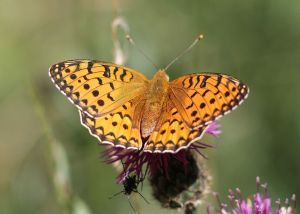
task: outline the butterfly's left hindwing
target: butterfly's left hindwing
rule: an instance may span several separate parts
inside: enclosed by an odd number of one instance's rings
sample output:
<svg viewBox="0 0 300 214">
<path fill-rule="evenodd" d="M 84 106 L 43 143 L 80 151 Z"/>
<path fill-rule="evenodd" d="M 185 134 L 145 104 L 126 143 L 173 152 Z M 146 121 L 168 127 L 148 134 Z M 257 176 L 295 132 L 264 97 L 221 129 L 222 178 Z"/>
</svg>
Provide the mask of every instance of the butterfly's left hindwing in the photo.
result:
<svg viewBox="0 0 300 214">
<path fill-rule="evenodd" d="M 101 143 L 110 144 L 118 147 L 127 148 L 138 149 L 142 147 L 142 141 L 140 131 L 141 114 L 142 114 L 143 101 L 137 99 L 132 102 L 127 102 L 110 113 L 101 117 L 94 118 L 88 115 L 81 111 L 79 111 L 81 117 L 81 121 L 84 126 L 89 129 L 90 133 L 97 138 Z"/>
</svg>

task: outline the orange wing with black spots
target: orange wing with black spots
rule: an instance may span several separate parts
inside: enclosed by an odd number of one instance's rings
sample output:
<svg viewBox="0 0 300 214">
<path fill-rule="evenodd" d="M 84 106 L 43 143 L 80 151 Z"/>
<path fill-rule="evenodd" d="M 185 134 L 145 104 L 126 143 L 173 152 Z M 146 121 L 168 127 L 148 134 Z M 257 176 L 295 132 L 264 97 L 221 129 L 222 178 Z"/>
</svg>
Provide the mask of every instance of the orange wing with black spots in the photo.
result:
<svg viewBox="0 0 300 214">
<path fill-rule="evenodd" d="M 196 74 L 186 75 L 174 80 L 170 84 L 170 91 L 169 96 L 170 100 L 175 106 L 180 114 L 182 119 L 188 127 L 192 129 L 205 126 L 234 109 L 246 98 L 249 92 L 249 88 L 244 84 L 238 80 L 230 76 L 222 74 L 206 73 L 202 73 L 200 74 Z"/>
<path fill-rule="evenodd" d="M 142 141 L 140 131 L 140 126 L 141 118 L 144 102 L 142 99 L 136 98 L 135 100 L 124 103 L 124 104 L 108 114 L 104 115 L 105 116 L 95 118 L 88 115 L 81 111 L 79 111 L 81 117 L 81 121 L 84 126 L 89 129 L 90 134 L 96 137 L 101 143 L 110 144 L 118 147 L 127 148 L 138 149 L 142 147 Z"/>
<path fill-rule="evenodd" d="M 70 101 L 74 103 L 79 110 L 82 124 L 87 127 L 92 135 L 98 138 L 101 143 L 105 143 L 126 148 L 143 149 L 150 152 L 176 152 L 181 149 L 200 139 L 206 128 L 210 123 L 238 106 L 246 97 L 249 91 L 248 87 L 235 78 L 221 74 L 206 73 L 186 75 L 171 82 L 168 81 L 168 77 L 164 70 L 159 70 L 151 81 L 147 80 L 144 75 L 135 70 L 118 65 L 92 60 L 68 60 L 51 66 L 49 73 L 52 80 L 60 91 L 68 97 Z M 143 138 L 140 133 L 146 133 Z"/>
<path fill-rule="evenodd" d="M 73 103 L 82 111 L 91 117 L 99 117 L 111 112 L 132 99 L 144 93 L 146 87 L 149 81 L 139 72 L 132 69 L 110 63 L 107 63 L 94 60 L 68 60 L 52 65 L 49 70 L 49 74 L 52 80 L 60 91 L 69 98 L 69 100 Z"/>
<path fill-rule="evenodd" d="M 144 147 L 144 151 L 155 152 L 163 152 L 161 153 L 170 152 L 175 152 L 183 148 L 187 147 L 194 142 L 200 139 L 205 130 L 206 126 L 200 127 L 196 129 L 190 129 L 186 123 L 182 119 L 182 118 L 177 109 L 170 100 L 165 104 L 165 105 L 161 119 L 158 122 L 156 128 L 149 138 Z"/>
<path fill-rule="evenodd" d="M 202 73 L 200 74 L 193 74 L 183 76 L 169 83 L 169 88 L 168 97 L 162 110 L 162 115 L 156 126 L 155 130 L 150 136 L 144 147 L 144 151 L 157 152 L 176 152 L 181 149 L 187 147 L 194 142 L 201 138 L 207 126 L 213 121 L 237 107 L 247 96 L 249 91 L 248 87 L 235 78 L 222 74 Z"/>
</svg>

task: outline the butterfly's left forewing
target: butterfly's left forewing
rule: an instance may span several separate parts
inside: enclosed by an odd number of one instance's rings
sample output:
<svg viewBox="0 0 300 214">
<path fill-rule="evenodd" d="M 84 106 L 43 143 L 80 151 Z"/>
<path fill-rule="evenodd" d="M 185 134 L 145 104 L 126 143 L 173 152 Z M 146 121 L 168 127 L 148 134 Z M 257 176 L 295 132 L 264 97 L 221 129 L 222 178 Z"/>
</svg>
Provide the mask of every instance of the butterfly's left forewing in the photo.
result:
<svg viewBox="0 0 300 214">
<path fill-rule="evenodd" d="M 148 82 L 148 81 L 144 75 L 132 69 L 123 66 L 92 60 L 68 60 L 52 65 L 49 70 L 49 74 L 52 80 L 60 91 L 69 98 L 70 101 L 75 104 L 77 108 L 78 108 L 86 114 L 92 117 L 97 117 L 102 116 L 112 111 L 121 106 L 125 103 L 142 94 L 143 94 Z"/>
</svg>

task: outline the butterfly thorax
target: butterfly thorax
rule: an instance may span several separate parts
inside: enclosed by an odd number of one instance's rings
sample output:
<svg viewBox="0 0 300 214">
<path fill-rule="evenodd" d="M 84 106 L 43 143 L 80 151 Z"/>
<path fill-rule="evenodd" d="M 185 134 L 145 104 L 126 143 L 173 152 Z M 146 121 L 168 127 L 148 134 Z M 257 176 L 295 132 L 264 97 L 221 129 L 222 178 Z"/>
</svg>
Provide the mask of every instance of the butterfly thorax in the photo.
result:
<svg viewBox="0 0 300 214">
<path fill-rule="evenodd" d="M 169 88 L 169 78 L 165 71 L 163 70 L 159 70 L 154 76 L 152 80 L 149 82 L 149 86 L 145 93 L 146 97 L 143 116 L 141 126 L 141 131 L 142 135 L 144 138 L 149 136 L 154 130 L 158 120 L 159 122 L 159 118 L 161 115 L 163 106 L 165 102 L 167 96 L 167 92 Z"/>
</svg>

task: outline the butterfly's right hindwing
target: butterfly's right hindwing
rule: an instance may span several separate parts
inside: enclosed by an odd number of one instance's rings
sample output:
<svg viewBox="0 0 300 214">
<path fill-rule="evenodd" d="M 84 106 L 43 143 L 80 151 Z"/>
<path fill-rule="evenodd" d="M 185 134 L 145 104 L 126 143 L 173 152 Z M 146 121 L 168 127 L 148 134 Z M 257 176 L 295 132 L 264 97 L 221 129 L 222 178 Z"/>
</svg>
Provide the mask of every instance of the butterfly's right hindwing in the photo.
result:
<svg viewBox="0 0 300 214">
<path fill-rule="evenodd" d="M 145 145 L 144 150 L 146 151 L 163 153 L 166 152 L 171 152 L 173 153 L 178 151 L 181 149 L 186 148 L 192 143 L 200 139 L 202 136 L 206 127 L 200 127 L 196 129 L 190 129 L 187 124 L 183 121 L 178 109 L 174 106 L 172 102 L 168 101 L 165 105 L 163 109 L 162 114 L 153 133 L 150 136 L 148 140 Z"/>
</svg>

